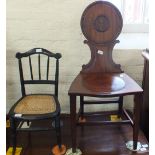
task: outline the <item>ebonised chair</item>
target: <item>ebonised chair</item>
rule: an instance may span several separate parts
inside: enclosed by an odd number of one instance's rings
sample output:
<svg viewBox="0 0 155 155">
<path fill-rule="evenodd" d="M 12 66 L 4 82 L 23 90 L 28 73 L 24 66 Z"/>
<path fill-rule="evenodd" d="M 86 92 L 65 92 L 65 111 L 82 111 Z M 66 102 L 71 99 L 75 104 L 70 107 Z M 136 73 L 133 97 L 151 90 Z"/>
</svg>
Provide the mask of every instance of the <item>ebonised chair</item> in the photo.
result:
<svg viewBox="0 0 155 155">
<path fill-rule="evenodd" d="M 56 133 L 57 138 L 58 148 L 61 149 L 61 140 L 60 119 L 60 105 L 58 99 L 58 88 L 59 66 L 59 59 L 61 58 L 61 54 L 59 53 L 53 53 L 45 49 L 41 48 L 35 48 L 23 53 L 17 53 L 16 56 L 17 60 L 18 58 L 21 87 L 22 97 L 14 104 L 10 110 L 9 114 L 10 116 L 10 121 L 12 133 L 13 153 L 11 154 L 15 154 L 16 146 L 16 142 L 17 132 L 22 130 L 23 131 L 46 131 L 52 129 L 52 121 L 54 121 Z M 51 86 L 54 85 L 55 87 L 54 93 L 46 94 L 47 93 L 35 94 L 33 93 L 29 94 L 27 93 L 25 85 L 34 85 L 36 86 L 38 84 L 43 84 Z M 46 119 L 51 119 L 51 127 L 49 128 L 42 127 L 26 128 L 25 129 L 21 128 L 22 124 L 25 122 L 29 123 L 30 122 L 42 120 L 48 120 Z M 28 71 L 26 71 L 26 74 L 30 73 L 30 77 L 27 81 L 24 74 L 24 67 L 25 63 L 23 59 L 27 59 L 28 67 L 29 65 Z M 50 75 L 51 68 L 51 64 L 55 59 L 55 66 L 54 70 L 55 73 L 54 80 L 51 80 L 51 73 Z M 43 69 L 45 70 L 46 75 L 43 80 L 43 74 L 41 74 Z M 34 67 L 34 63 L 32 63 L 32 57 L 37 59 L 34 59 L 36 64 L 35 69 Z M 36 80 L 36 77 L 34 73 L 37 73 L 38 78 Z M 43 64 L 43 60 L 47 61 L 42 65 Z"/>
</svg>

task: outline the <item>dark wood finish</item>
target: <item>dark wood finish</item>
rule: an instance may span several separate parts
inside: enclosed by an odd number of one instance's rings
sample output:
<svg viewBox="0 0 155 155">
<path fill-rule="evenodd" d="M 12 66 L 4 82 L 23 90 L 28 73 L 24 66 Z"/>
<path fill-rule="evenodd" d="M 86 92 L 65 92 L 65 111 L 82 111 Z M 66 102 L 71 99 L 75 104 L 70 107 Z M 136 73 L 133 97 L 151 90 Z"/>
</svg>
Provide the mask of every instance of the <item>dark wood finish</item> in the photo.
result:
<svg viewBox="0 0 155 155">
<path fill-rule="evenodd" d="M 20 78 L 21 88 L 22 96 L 25 96 L 25 92 L 24 81 L 23 72 L 22 63 L 21 59 L 19 59 L 18 64 L 19 64 L 19 68 Z"/>
<path fill-rule="evenodd" d="M 76 152 L 76 97 L 77 96 L 74 95 L 70 96 L 70 114 L 71 118 L 70 116 L 71 122 L 71 132 L 72 144 L 73 152 Z"/>
<path fill-rule="evenodd" d="M 59 68 L 59 59 L 61 58 L 61 54 L 59 53 L 52 53 L 49 51 L 45 49 L 41 48 L 35 48 L 23 53 L 17 53 L 16 55 L 16 59 L 17 57 L 19 63 L 19 67 L 21 86 L 22 96 L 12 107 L 9 112 L 9 115 L 11 124 L 12 136 L 13 154 L 14 155 L 16 147 L 16 142 L 17 132 L 22 131 L 46 131 L 52 129 L 50 128 L 46 128 L 43 126 L 40 127 L 27 129 L 28 128 L 21 128 L 23 122 L 27 122 L 29 124 L 30 120 L 32 122 L 38 120 L 47 120 L 47 119 L 51 121 L 51 127 L 52 125 L 52 121 L 55 121 L 55 127 L 57 139 L 57 143 L 60 149 L 61 147 L 61 140 L 60 117 L 60 105 L 58 99 L 58 88 Z M 14 110 L 18 104 L 24 97 L 30 95 L 25 92 L 25 85 L 29 85 L 30 84 L 49 84 L 50 86 L 55 85 L 55 93 L 53 94 L 46 94 L 48 95 L 52 95 L 55 102 L 56 109 L 54 112 L 42 114 L 23 114 L 22 116 L 18 117 L 14 116 L 17 114 L 14 111 Z M 22 58 L 25 58 L 28 57 L 29 62 L 28 64 L 30 68 L 30 70 L 31 80 L 27 80 L 24 77 L 23 73 Z M 49 64 L 50 58 L 55 58 L 56 60 L 55 79 L 53 80 L 48 80 L 49 70 Z M 47 70 L 46 77 L 47 75 L 47 80 L 42 80 L 41 73 L 41 56 L 43 55 L 47 56 L 47 67 L 46 72 Z M 34 66 L 33 68 L 32 66 L 31 59 L 31 55 L 36 55 L 36 56 L 38 59 L 38 73 L 39 75 L 37 80 L 34 80 L 33 76 Z M 18 126 L 18 127 L 16 126 L 20 123 L 22 124 Z M 30 94 L 33 95 L 39 95 L 37 94 Z M 46 95 L 44 94 L 38 94 L 41 95 Z"/>
<path fill-rule="evenodd" d="M 123 96 L 119 97 L 119 101 L 118 102 L 119 104 L 118 107 L 119 105 L 118 110 L 118 117 L 121 117 L 123 110 Z"/>
<path fill-rule="evenodd" d="M 68 95 L 77 95 L 81 96 L 85 95 L 85 96 L 108 97 L 113 97 L 121 95 L 132 95 L 143 91 L 141 87 L 131 78 L 126 74 L 125 73 L 119 74 L 113 74 L 109 75 L 109 82 L 107 77 L 107 83 L 104 84 L 108 87 L 108 83 L 111 87 L 111 78 L 116 77 L 121 77 L 125 83 L 125 87 L 123 89 L 116 91 L 107 92 L 101 91 L 98 91 L 98 89 L 101 90 L 102 86 L 103 88 L 102 84 L 100 88 L 99 86 L 97 87 L 93 85 L 90 87 L 92 88 L 90 89 L 86 86 L 83 79 L 83 74 L 79 73 L 72 83 L 68 93 L 70 94 Z M 89 84 L 91 85 L 91 81 L 93 83 L 95 82 L 90 80 Z M 98 78 L 93 78 L 97 81 L 95 81 L 97 83 Z M 100 82 L 102 79 L 99 79 Z M 92 79 L 89 75 L 90 79 Z M 95 76 L 98 77 L 100 76 Z M 102 78 L 102 76 L 100 77 Z M 119 83 L 118 84 L 119 86 Z"/>
<path fill-rule="evenodd" d="M 118 111 L 106 112 L 98 112 L 96 113 L 92 112 L 86 113 L 86 111 L 83 115 L 83 119 L 84 117 L 85 121 L 81 121 L 81 119 L 77 119 L 77 123 L 75 124 L 80 125 L 87 126 L 102 125 L 107 125 L 118 124 L 116 125 L 120 124 L 119 125 L 123 124 L 127 124 L 131 123 L 133 125 L 132 123 L 133 121 L 131 116 L 130 113 L 128 113 L 124 108 L 121 117 L 120 115 L 121 119 L 122 120 L 112 121 L 110 119 L 110 115 L 117 115 L 118 113 Z"/>
<path fill-rule="evenodd" d="M 89 47 L 91 51 L 91 59 L 88 64 L 84 65 L 83 65 L 81 73 L 95 73 L 97 72 L 102 73 L 100 72 L 107 73 L 119 73 L 123 72 L 121 69 L 119 64 L 115 64 L 112 58 L 112 51 L 116 43 L 119 43 L 118 39 L 117 41 L 116 39 L 122 30 L 123 22 L 121 14 L 117 8 L 112 4 L 108 2 L 104 1 L 98 1 L 89 5 L 84 11 L 81 18 L 81 28 L 84 35 L 88 40 L 85 40 L 84 43 L 86 43 Z"/>
<path fill-rule="evenodd" d="M 133 133 L 134 149 L 138 148 L 137 147 L 138 136 L 139 126 L 140 110 L 141 102 L 141 95 L 143 91 L 142 89 L 135 81 L 122 71 L 121 66 L 113 61 L 112 54 L 113 49 L 116 43 L 120 41 L 116 40 L 121 31 L 123 22 L 122 17 L 120 13 L 116 7 L 112 4 L 108 2 L 102 1 L 96 1 L 88 6 L 84 11 L 81 18 L 81 28 L 84 35 L 87 39 L 83 42 L 88 45 L 90 49 L 91 53 L 91 58 L 88 64 L 82 66 L 82 70 L 77 76 L 72 83 L 68 92 L 70 99 L 71 126 L 72 146 L 74 153 L 77 146 L 76 131 L 76 125 L 91 125 L 108 124 L 112 124 L 129 123 L 133 125 Z M 118 97 L 118 109 L 117 113 L 118 117 L 122 117 L 123 112 L 123 96 L 127 95 L 134 95 L 134 109 L 133 120 L 131 119 L 129 114 L 125 111 L 125 113 L 127 120 L 122 120 L 116 122 L 106 121 L 108 120 L 100 121 L 88 121 L 85 117 L 84 108 L 84 104 L 103 104 L 112 103 L 107 100 L 103 102 L 95 101 L 92 102 L 84 100 L 85 96 L 105 98 L 112 97 Z M 80 95 L 80 109 L 78 114 L 78 118 L 76 118 L 76 97 Z"/>
<path fill-rule="evenodd" d="M 50 60 L 48 56 L 47 63 L 47 73 L 46 78 L 48 81 L 49 71 L 49 60 Z"/>
<path fill-rule="evenodd" d="M 144 63 L 143 76 L 143 80 L 142 87 L 144 91 L 143 96 L 142 111 L 140 125 L 141 125 L 141 129 L 142 129 L 147 139 L 149 140 L 149 51 L 147 48 L 146 50 L 142 52 L 142 54 L 144 58 Z"/>
<path fill-rule="evenodd" d="M 141 106 L 140 104 L 142 103 L 142 93 L 137 93 L 139 94 L 135 94 L 134 99 L 134 108 L 133 123 L 133 136 L 134 148 L 132 149 L 136 150 L 137 146 L 138 137 L 139 127 L 140 114 Z"/>
<path fill-rule="evenodd" d="M 102 91 L 96 91 L 96 89 L 88 89 L 82 81 L 82 78 L 83 74 L 79 74 L 72 84 L 69 91 L 70 98 L 71 112 L 71 119 L 72 131 L 71 129 L 72 135 L 72 143 L 74 143 L 75 144 L 71 146 L 75 149 L 76 133 L 76 107 L 75 98 L 73 102 L 73 99 L 71 99 L 76 97 L 74 96 L 84 96 L 103 97 L 116 97 L 128 95 L 135 95 L 135 100 L 134 120 L 133 120 L 127 115 L 128 116 L 128 120 L 127 121 L 123 121 L 117 122 L 114 124 L 123 123 L 129 123 L 133 124 L 133 139 L 135 142 L 135 148 L 137 143 L 138 138 L 138 134 L 139 128 L 138 129 L 139 123 L 140 108 L 141 98 L 141 94 L 142 90 L 138 84 L 128 76 L 127 75 L 123 73 L 123 80 L 124 80 L 126 85 L 125 86 L 124 88 L 118 91 L 113 91 L 109 93 Z M 101 121 L 103 122 L 90 122 L 93 123 L 94 125 L 101 124 L 108 124 L 112 122 L 105 122 Z M 87 125 L 91 123 L 89 122 L 85 122 L 87 123 L 82 123 L 82 125 Z M 119 99 L 121 104 L 120 106 L 122 109 L 122 99 Z M 108 83 L 109 82 L 105 83 L 108 84 Z M 120 115 L 122 114 L 120 113 L 119 113 Z M 85 102 L 84 100 L 83 103 Z M 98 103 L 97 101 L 96 104 Z M 74 108 L 74 113 L 73 111 Z M 92 82 L 93 84 L 93 81 Z M 86 102 L 87 104 L 87 101 Z"/>
<path fill-rule="evenodd" d="M 30 70 L 31 76 L 31 80 L 33 80 L 33 72 L 32 68 L 31 57 L 29 55 L 29 60 Z"/>
<path fill-rule="evenodd" d="M 22 53 L 18 52 L 16 55 L 16 58 L 21 59 L 19 58 L 27 57 L 31 55 L 40 54 L 40 53 L 44 55 L 58 59 L 60 59 L 62 57 L 60 53 L 53 53 L 47 50 L 48 49 L 40 48 L 34 48 L 26 52 Z M 42 52 L 39 52 L 35 50 L 38 49 L 42 49 Z"/>
<path fill-rule="evenodd" d="M 56 84 L 56 81 L 54 80 L 24 80 L 24 82 L 22 83 L 27 84 Z"/>
<path fill-rule="evenodd" d="M 56 62 L 56 66 L 55 79 L 55 94 L 58 98 L 58 86 L 59 72 L 59 59 L 57 59 Z"/>
<path fill-rule="evenodd" d="M 87 102 L 84 103 L 84 97 L 83 96 L 80 96 L 80 113 L 81 119 L 83 119 L 84 109 L 84 104 L 89 104 L 94 103 L 92 102 L 87 103 L 89 102 L 85 103 Z"/>
<path fill-rule="evenodd" d="M 84 104 L 105 104 L 114 103 L 118 103 L 119 101 L 118 100 L 108 101 L 92 101 L 88 100 L 90 101 L 83 101 Z M 80 103 L 81 103 L 81 102 L 80 101 Z"/>
<path fill-rule="evenodd" d="M 115 6 L 108 2 L 104 1 L 98 1 L 89 5 L 84 11 L 81 18 L 81 28 L 84 35 L 88 40 L 94 43 L 102 44 L 108 42 L 110 42 L 116 39 L 120 33 L 122 29 L 123 23 L 122 17 L 120 12 L 119 11 Z"/>
<path fill-rule="evenodd" d="M 38 54 L 38 70 L 39 76 L 39 80 L 41 80 L 41 75 L 40 62 L 40 54 Z"/>
<path fill-rule="evenodd" d="M 120 77 L 120 74 L 117 75 L 113 74 L 114 75 L 110 74 L 106 74 L 100 73 L 101 74 L 96 73 L 92 74 L 82 74 L 82 82 L 85 88 L 86 87 L 88 90 L 96 92 L 102 92 L 100 91 L 104 90 L 104 93 L 110 93 L 108 92 L 118 91 L 124 88 L 125 87 L 125 83 L 123 79 L 123 78 Z"/>
<path fill-rule="evenodd" d="M 132 139 L 132 128 L 131 126 L 127 124 L 123 124 L 123 125 L 120 124 L 115 126 L 114 125 L 98 126 L 84 126 L 84 130 L 81 130 L 81 127 L 77 127 L 77 147 L 82 151 L 82 155 L 147 155 L 149 154 L 148 150 L 147 152 L 131 152 L 131 151 L 127 149 L 125 144 L 127 141 Z M 56 139 L 55 132 L 56 131 L 52 130 L 51 131 L 41 132 L 33 132 L 29 136 L 27 132 L 19 132 L 18 137 L 17 146 L 23 148 L 21 155 L 53 155 L 51 152 L 52 147 L 56 145 Z M 67 149 L 71 148 L 71 132 L 69 127 L 70 125 L 70 119 L 69 115 L 62 115 L 61 120 L 63 121 L 62 134 L 62 142 L 66 145 Z M 33 122 L 30 127 L 35 127 L 43 125 L 48 128 L 49 126 L 50 128 L 50 121 L 45 122 L 38 121 L 40 122 Z M 143 144 L 148 144 L 147 140 L 142 132 L 140 130 L 139 135 L 139 141 Z M 7 150 L 10 145 L 9 146 L 10 136 L 10 130 L 11 129 L 7 128 L 7 148 Z M 102 120 L 104 119 L 104 114 L 103 112 L 103 116 L 97 117 L 98 116 L 93 116 L 94 121 L 99 119 Z"/>
<path fill-rule="evenodd" d="M 23 85 L 28 84 L 54 84 L 55 86 L 55 96 L 59 97 L 58 96 L 58 86 L 59 70 L 59 59 L 61 58 L 61 54 L 59 53 L 53 53 L 45 49 L 41 48 L 36 48 L 32 49 L 24 53 L 19 53 L 19 51 L 16 55 L 17 60 L 18 58 L 19 66 L 20 76 L 21 86 L 22 96 L 25 96 L 25 86 Z M 38 70 L 39 76 L 38 80 L 34 80 L 31 78 L 33 80 L 28 80 L 24 79 L 23 72 L 22 62 L 21 58 L 28 57 L 32 56 L 30 55 L 38 55 Z M 49 58 L 55 58 L 56 60 L 56 65 L 55 76 L 55 80 L 41 80 L 41 76 L 40 59 L 40 54 L 45 55 Z M 49 64 L 47 66 L 47 74 L 49 74 Z M 38 52 L 35 50 L 40 49 L 42 50 L 42 52 Z M 32 69 L 32 65 L 29 60 L 30 69 L 31 67 Z M 47 63 L 49 63 L 49 59 Z M 32 73 L 33 75 L 33 72 Z"/>
<path fill-rule="evenodd" d="M 82 68 L 81 72 L 84 73 L 122 73 L 121 67 L 120 65 L 115 63 L 112 58 L 112 51 L 115 44 L 119 42 L 120 41 L 115 41 L 108 43 L 104 43 L 106 44 L 99 45 L 92 43 L 89 41 L 85 40 L 84 43 L 88 45 L 90 49 L 91 53 L 91 58 L 88 64 L 82 66 Z"/>
<path fill-rule="evenodd" d="M 89 121 L 82 123 L 84 122 L 78 122 L 77 125 L 82 125 L 87 126 L 85 125 L 89 126 L 93 126 L 96 125 L 94 126 L 101 125 L 111 125 L 118 124 L 116 125 L 121 124 L 129 124 L 130 122 L 130 120 L 125 120 L 121 121 L 117 121 L 115 122 L 109 121 L 90 121 L 89 123 Z"/>
</svg>

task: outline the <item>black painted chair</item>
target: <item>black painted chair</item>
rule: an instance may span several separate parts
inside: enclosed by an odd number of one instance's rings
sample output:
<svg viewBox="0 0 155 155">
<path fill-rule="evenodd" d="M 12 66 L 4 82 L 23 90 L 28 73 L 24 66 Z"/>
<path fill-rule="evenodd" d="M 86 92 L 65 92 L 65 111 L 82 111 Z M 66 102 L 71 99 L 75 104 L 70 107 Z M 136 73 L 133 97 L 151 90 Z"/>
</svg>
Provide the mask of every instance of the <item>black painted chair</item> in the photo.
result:
<svg viewBox="0 0 155 155">
<path fill-rule="evenodd" d="M 59 53 L 52 53 L 45 49 L 41 48 L 35 48 L 23 53 L 17 53 L 16 56 L 17 60 L 18 58 L 21 87 L 22 96 L 11 108 L 9 113 L 12 133 L 13 153 L 14 155 L 16 148 L 16 142 L 17 132 L 21 130 L 24 131 L 46 131 L 52 129 L 53 129 L 52 124 L 53 120 L 54 122 L 54 127 L 56 131 L 57 141 L 59 150 L 60 148 L 61 150 L 61 140 L 60 119 L 60 105 L 58 99 L 58 88 L 59 66 L 59 59 L 61 58 L 61 54 Z M 36 84 L 55 85 L 55 90 L 53 94 L 44 94 L 46 93 L 40 94 L 29 94 L 27 93 L 25 85 L 36 85 Z M 44 127 L 22 128 L 21 127 L 24 122 L 27 122 L 27 124 L 36 120 L 38 121 L 41 120 L 48 120 L 46 119 L 51 119 L 51 127 L 46 128 Z M 26 75 L 30 72 L 30 76 L 29 80 L 26 80 L 24 72 L 24 67 L 26 59 L 29 67 L 26 71 Z M 50 80 L 52 75 L 50 73 L 52 67 L 53 69 L 53 65 L 51 68 L 51 62 L 53 61 L 55 60 L 54 72 L 55 72 L 54 80 Z M 34 68 L 34 64 L 32 60 L 35 56 L 36 59 L 34 59 L 36 64 Z M 42 69 L 43 68 L 45 73 L 44 80 L 43 78 Z M 37 73 L 38 78 L 36 80 L 36 77 L 34 73 Z M 43 60 L 45 60 L 44 66 L 43 64 Z"/>
</svg>

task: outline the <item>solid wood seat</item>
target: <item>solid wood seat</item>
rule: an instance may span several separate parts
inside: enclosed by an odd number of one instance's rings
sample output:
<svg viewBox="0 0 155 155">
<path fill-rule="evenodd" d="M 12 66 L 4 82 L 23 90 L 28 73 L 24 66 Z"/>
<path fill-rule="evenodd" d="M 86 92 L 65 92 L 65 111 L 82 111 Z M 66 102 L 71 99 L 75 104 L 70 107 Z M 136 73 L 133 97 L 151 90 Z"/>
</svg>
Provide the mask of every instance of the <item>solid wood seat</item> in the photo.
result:
<svg viewBox="0 0 155 155">
<path fill-rule="evenodd" d="M 71 85 L 68 93 L 71 94 L 81 95 L 92 96 L 102 96 L 106 97 L 111 96 L 128 95 L 142 92 L 143 91 L 141 87 L 130 77 L 126 74 L 125 73 L 115 74 L 107 74 L 105 77 L 105 74 L 103 74 L 103 76 L 100 74 L 93 73 L 84 75 L 86 74 L 79 73 L 72 83 Z M 103 81 L 103 84 L 100 84 L 100 81 Z M 106 77 L 106 79 L 104 78 Z M 115 80 L 112 80 L 113 79 Z"/>
</svg>

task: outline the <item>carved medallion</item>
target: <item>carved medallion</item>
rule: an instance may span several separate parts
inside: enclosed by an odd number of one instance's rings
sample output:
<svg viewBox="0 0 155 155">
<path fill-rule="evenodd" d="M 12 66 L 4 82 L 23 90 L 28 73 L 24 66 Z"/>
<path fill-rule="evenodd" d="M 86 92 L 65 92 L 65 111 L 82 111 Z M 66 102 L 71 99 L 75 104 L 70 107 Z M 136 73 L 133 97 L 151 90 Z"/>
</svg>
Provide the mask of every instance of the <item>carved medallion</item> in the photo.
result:
<svg viewBox="0 0 155 155">
<path fill-rule="evenodd" d="M 108 2 L 104 1 L 96 1 L 88 6 L 84 11 L 81 18 L 81 28 L 84 35 L 88 40 L 89 41 L 90 41 L 97 44 L 101 44 L 113 41 L 117 38 L 120 33 L 121 32 L 123 23 L 121 14 L 117 8 L 112 4 Z"/>
<path fill-rule="evenodd" d="M 107 17 L 103 15 L 100 15 L 99 17 L 98 15 L 94 21 L 94 28 L 97 29 L 95 30 L 99 32 L 103 32 L 107 31 L 108 27 L 109 29 L 109 21 Z"/>
</svg>

